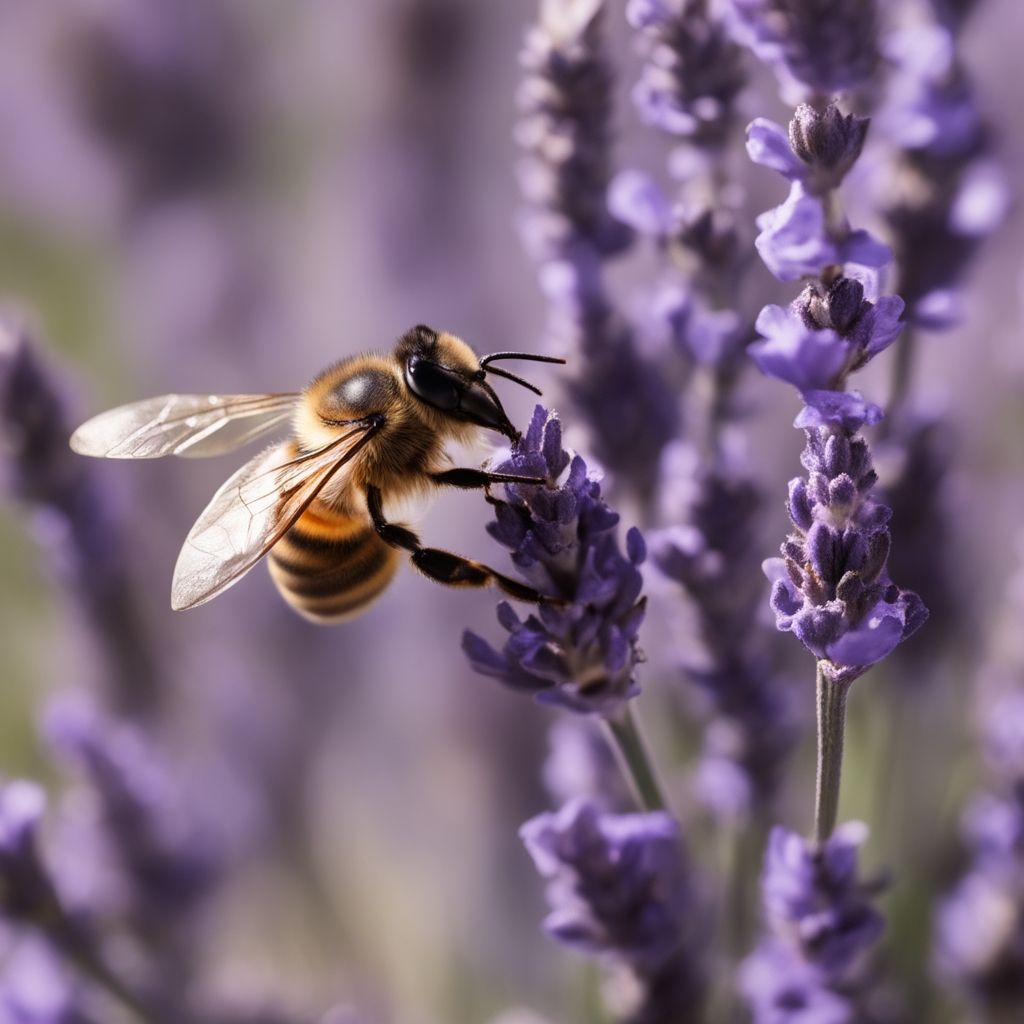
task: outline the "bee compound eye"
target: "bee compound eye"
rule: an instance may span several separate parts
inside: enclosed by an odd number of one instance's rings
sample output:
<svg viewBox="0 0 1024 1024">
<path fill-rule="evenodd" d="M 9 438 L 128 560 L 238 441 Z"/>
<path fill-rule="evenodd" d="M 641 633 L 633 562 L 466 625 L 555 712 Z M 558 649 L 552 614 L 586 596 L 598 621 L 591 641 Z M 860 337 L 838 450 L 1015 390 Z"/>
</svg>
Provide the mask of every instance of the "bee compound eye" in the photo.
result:
<svg viewBox="0 0 1024 1024">
<path fill-rule="evenodd" d="M 413 393 L 428 404 L 445 411 L 452 411 L 458 408 L 460 399 L 460 389 L 458 380 L 449 372 L 437 364 L 413 355 L 408 361 L 406 368 L 406 380 Z"/>
</svg>

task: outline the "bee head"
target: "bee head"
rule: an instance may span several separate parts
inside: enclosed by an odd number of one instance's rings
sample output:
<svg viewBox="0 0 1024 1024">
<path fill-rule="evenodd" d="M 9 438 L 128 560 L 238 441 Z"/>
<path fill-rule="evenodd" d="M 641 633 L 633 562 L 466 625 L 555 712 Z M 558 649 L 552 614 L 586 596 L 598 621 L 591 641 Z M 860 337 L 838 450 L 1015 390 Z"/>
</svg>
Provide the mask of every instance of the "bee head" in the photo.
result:
<svg viewBox="0 0 1024 1024">
<path fill-rule="evenodd" d="M 521 435 L 510 422 L 497 395 L 485 378 L 488 372 L 514 381 L 540 395 L 539 390 L 521 378 L 504 370 L 489 368 L 489 364 L 495 361 L 514 358 L 545 362 L 564 363 L 563 359 L 515 353 L 497 353 L 479 360 L 466 344 L 452 334 L 440 333 L 420 324 L 408 332 L 401 340 L 396 353 L 402 365 L 405 382 L 414 397 L 435 409 L 454 418 L 499 432 L 516 443 Z"/>
</svg>

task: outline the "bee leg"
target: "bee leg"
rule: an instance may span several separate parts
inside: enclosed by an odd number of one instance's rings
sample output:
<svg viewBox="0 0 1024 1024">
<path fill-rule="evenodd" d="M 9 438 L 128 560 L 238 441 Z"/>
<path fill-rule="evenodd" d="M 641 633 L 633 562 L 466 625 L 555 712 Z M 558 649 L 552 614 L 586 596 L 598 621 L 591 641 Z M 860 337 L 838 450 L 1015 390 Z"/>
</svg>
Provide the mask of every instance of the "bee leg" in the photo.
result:
<svg viewBox="0 0 1024 1024">
<path fill-rule="evenodd" d="M 452 486 L 461 489 L 487 489 L 491 484 L 500 483 L 515 483 L 535 485 L 542 485 L 547 482 L 545 478 L 514 474 L 496 473 L 483 470 L 468 468 L 456 468 L 430 474 L 433 481 L 440 485 Z"/>
<path fill-rule="evenodd" d="M 381 494 L 378 488 L 370 486 L 366 493 L 367 506 L 377 534 L 389 545 L 409 551 L 413 565 L 428 578 L 449 586 L 483 587 L 494 583 L 511 596 L 530 603 L 562 606 L 566 602 L 543 594 L 526 584 L 505 575 L 480 562 L 440 549 L 424 547 L 415 533 L 405 527 L 387 522 L 383 514 Z"/>
</svg>

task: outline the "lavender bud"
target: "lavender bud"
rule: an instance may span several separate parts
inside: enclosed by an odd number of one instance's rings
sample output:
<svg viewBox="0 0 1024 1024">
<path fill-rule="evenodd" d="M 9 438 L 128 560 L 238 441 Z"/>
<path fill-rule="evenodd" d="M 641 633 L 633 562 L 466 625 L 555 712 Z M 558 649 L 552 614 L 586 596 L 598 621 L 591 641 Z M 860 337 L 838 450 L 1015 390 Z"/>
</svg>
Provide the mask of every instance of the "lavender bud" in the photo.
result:
<svg viewBox="0 0 1024 1024">
<path fill-rule="evenodd" d="M 860 156 L 870 122 L 869 118 L 858 117 L 852 114 L 843 115 L 834 103 L 830 103 L 823 113 L 808 104 L 802 103 L 797 108 L 788 126 L 788 136 L 791 149 L 810 169 L 818 185 L 816 191 L 822 192 L 837 187 L 847 172 Z"/>
</svg>

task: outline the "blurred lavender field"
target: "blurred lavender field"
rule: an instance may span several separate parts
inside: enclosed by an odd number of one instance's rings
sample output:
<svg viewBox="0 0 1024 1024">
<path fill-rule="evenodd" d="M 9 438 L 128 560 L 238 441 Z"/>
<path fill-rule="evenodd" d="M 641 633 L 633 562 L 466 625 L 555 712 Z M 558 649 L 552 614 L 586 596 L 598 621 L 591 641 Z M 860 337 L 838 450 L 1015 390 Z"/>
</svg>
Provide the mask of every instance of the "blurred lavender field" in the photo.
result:
<svg viewBox="0 0 1024 1024">
<path fill-rule="evenodd" d="M 1020 343 L 1024 233 L 1015 194 L 1024 157 L 1024 117 L 1015 93 L 1024 16 L 1014 0 L 544 0 L 278 4 L 265 0 L 1 0 L 0 42 L 0 1024 L 313 1024 L 568 1024 L 585 1021 L 927 1024 L 1024 1021 L 1024 351 Z M 131 463 L 87 460 L 67 449 L 69 433 L 93 413 L 153 394 L 292 392 L 341 356 L 390 348 L 415 323 L 455 332 L 482 354 L 510 350 L 566 356 L 566 368 L 525 364 L 545 397 L 496 382 L 522 445 L 487 444 L 456 459 L 547 478 L 547 488 L 509 487 L 495 510 L 476 491 L 441 491 L 416 524 L 426 542 L 485 561 L 564 602 L 540 612 L 490 591 L 442 588 L 405 567 L 383 597 L 358 619 L 326 629 L 303 621 L 281 600 L 262 566 L 209 606 L 179 614 L 169 608 L 172 567 L 186 533 L 218 485 L 249 456 Z M 850 695 L 838 809 L 816 787 L 815 660 L 819 687 Z"/>
</svg>

